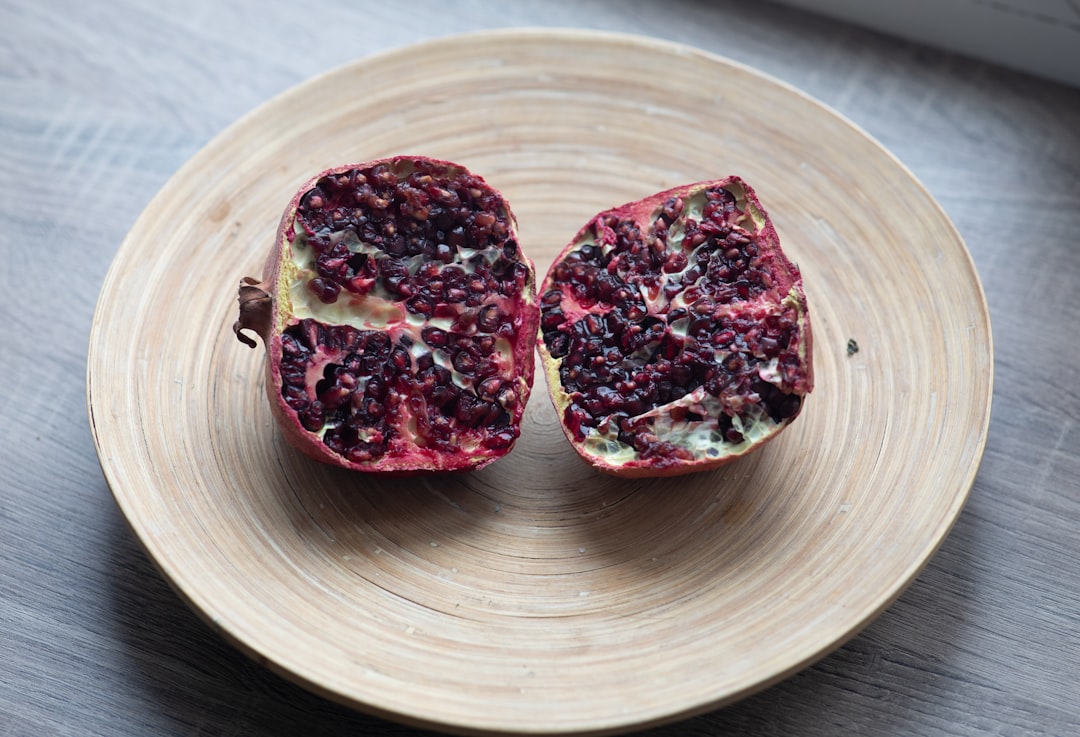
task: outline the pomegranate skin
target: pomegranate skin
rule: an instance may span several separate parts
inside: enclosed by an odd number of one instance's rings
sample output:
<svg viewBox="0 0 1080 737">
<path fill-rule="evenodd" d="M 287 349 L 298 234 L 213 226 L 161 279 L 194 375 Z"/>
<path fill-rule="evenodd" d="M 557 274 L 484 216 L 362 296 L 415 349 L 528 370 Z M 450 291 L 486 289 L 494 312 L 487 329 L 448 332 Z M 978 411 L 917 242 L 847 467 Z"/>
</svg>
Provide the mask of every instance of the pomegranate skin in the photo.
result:
<svg viewBox="0 0 1080 737">
<path fill-rule="evenodd" d="M 672 476 L 714 469 L 756 450 L 776 436 L 796 418 L 813 386 L 811 324 L 800 271 L 782 252 L 778 234 L 752 188 L 737 176 L 676 187 L 595 215 L 575 236 L 550 267 L 540 289 L 541 315 L 538 346 L 550 396 L 569 442 L 585 461 L 601 472 L 623 477 Z"/>
<path fill-rule="evenodd" d="M 533 264 L 519 248 L 514 215 L 499 192 L 458 163 L 418 156 L 396 156 L 323 170 L 300 187 L 286 206 L 260 279 L 244 278 L 239 289 L 240 316 L 233 328 L 239 340 L 255 347 L 245 329 L 259 334 L 265 346 L 265 387 L 274 419 L 288 443 L 313 460 L 356 471 L 395 475 L 477 470 L 508 454 L 516 441 L 534 378 L 534 342 L 538 318 Z"/>
</svg>

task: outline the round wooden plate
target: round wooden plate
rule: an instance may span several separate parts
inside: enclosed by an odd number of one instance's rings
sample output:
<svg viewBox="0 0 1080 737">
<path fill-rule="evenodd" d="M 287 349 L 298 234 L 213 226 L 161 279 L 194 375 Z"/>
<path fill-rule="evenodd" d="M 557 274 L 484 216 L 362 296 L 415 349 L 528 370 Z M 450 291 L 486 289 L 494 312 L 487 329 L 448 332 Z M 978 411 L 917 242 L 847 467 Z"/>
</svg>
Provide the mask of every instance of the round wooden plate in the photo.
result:
<svg viewBox="0 0 1080 737">
<path fill-rule="evenodd" d="M 383 717 L 459 733 L 613 733 L 668 721 L 726 704 L 785 677 L 833 650 L 889 605 L 934 553 L 962 508 L 984 449 L 991 397 L 992 353 L 988 310 L 968 252 L 943 211 L 905 168 L 852 124 L 795 90 L 708 53 L 656 40 L 590 32 L 517 30 L 448 38 L 368 58 L 302 84 L 235 123 L 186 164 L 148 206 L 122 245 L 101 291 L 89 349 L 88 397 L 93 433 L 106 478 L 123 513 L 154 561 L 184 599 L 243 651 L 318 693 Z M 715 472 L 670 480 L 616 480 L 589 470 L 565 442 L 539 373 L 520 442 L 510 456 L 475 474 L 394 480 L 349 473 L 312 463 L 283 444 L 263 395 L 262 354 L 238 343 L 231 332 L 239 277 L 259 274 L 281 211 L 296 188 L 318 169 L 400 152 L 461 161 L 504 192 L 518 215 L 522 242 L 541 272 L 592 213 L 677 184 L 738 173 L 755 187 L 805 280 L 815 333 L 817 387 L 793 427 L 760 452 Z"/>
</svg>

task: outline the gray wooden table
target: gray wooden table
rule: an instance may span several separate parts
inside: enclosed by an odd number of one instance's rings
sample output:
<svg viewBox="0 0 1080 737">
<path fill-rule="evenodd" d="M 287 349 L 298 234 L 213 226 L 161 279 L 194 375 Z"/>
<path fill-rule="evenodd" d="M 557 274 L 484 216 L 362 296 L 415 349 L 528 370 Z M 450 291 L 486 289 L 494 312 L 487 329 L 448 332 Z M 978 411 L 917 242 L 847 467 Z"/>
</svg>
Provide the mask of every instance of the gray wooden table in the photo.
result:
<svg viewBox="0 0 1080 737">
<path fill-rule="evenodd" d="M 419 734 L 415 730 L 367 717 L 310 694 L 245 657 L 214 634 L 168 587 L 130 534 L 103 480 L 91 442 L 85 405 L 85 357 L 93 308 L 105 272 L 127 230 L 157 189 L 208 139 L 258 104 L 312 75 L 371 53 L 458 31 L 521 25 L 577 26 L 654 35 L 716 51 L 787 81 L 845 114 L 893 151 L 934 194 L 966 240 L 986 289 L 994 327 L 997 378 L 987 451 L 969 501 L 949 539 L 906 593 L 861 634 L 820 663 L 734 706 L 646 733 L 652 735 L 1080 735 L 1080 210 L 1080 90 L 877 35 L 779 6 L 717 0 L 474 2 L 365 3 L 334 0 L 271 4 L 251 0 L 109 1 L 96 2 L 0 0 L 0 213 L 4 266 L 0 273 L 0 324 L 3 332 L 0 443 L 5 482 L 0 500 L 0 735 L 272 735 Z"/>
</svg>

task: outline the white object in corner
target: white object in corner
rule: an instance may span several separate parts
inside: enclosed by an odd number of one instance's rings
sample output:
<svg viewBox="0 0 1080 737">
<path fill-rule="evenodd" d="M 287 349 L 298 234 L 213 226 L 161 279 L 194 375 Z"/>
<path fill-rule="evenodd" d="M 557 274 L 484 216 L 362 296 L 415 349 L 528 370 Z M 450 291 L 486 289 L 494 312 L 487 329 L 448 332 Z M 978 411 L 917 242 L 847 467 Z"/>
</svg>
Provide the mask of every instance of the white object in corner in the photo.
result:
<svg viewBox="0 0 1080 737">
<path fill-rule="evenodd" d="M 915 41 L 924 43 L 1080 87 L 1080 0 L 907 0 L 901 3 L 890 0 L 779 0 L 784 3 Z"/>
</svg>

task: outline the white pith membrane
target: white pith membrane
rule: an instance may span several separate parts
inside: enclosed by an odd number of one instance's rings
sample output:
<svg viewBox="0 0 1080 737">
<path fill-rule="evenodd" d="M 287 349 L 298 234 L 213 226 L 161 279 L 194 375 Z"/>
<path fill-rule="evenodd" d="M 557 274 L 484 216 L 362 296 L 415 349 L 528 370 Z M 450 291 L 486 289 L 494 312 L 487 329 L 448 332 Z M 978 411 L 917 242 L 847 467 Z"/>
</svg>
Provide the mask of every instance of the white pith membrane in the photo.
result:
<svg viewBox="0 0 1080 737">
<path fill-rule="evenodd" d="M 643 432 L 688 452 L 693 458 L 679 463 L 706 462 L 741 455 L 783 429 L 792 419 L 773 420 L 763 403 L 756 403 L 741 395 L 714 396 L 701 384 L 683 396 L 628 417 L 636 435 Z M 620 273 L 621 280 L 638 291 L 649 315 L 664 319 L 668 312 L 677 308 L 693 309 L 694 303 L 687 303 L 685 288 L 668 299 L 663 285 L 682 281 L 683 275 L 697 264 L 697 251 L 708 248 L 708 241 L 693 247 L 683 247 L 684 228 L 687 219 L 702 221 L 709 185 L 687 192 L 682 198 L 682 210 L 667 230 L 666 253 L 682 252 L 687 258 L 683 269 L 662 272 L 655 290 Z M 796 330 L 801 331 L 805 315 L 805 302 L 795 286 L 783 295 L 769 287 L 750 300 L 717 305 L 711 316 L 716 323 L 735 316 L 752 316 L 759 324 L 769 316 L 796 313 Z M 581 452 L 612 468 L 640 462 L 642 453 L 619 438 L 620 430 L 609 416 L 602 418 L 596 427 L 579 426 L 585 438 L 577 443 Z M 738 183 L 730 183 L 723 188 L 733 195 L 739 216 L 729 225 L 755 243 L 766 216 L 750 204 Z M 562 289 L 560 305 L 568 328 L 589 313 L 604 315 L 614 307 L 582 307 L 565 284 L 547 283 L 544 289 Z M 798 393 L 780 372 L 778 356 L 754 355 L 756 376 L 787 394 Z M 597 238 L 596 227 L 584 231 L 567 254 L 597 246 L 607 258 L 618 244 Z M 656 344 L 651 344 L 626 357 L 619 367 L 637 368 L 649 361 Z M 567 408 L 583 395 L 565 390 L 558 371 L 549 371 L 549 382 L 557 382 L 564 401 L 556 403 Z M 691 315 L 667 323 L 666 333 L 686 340 Z M 714 363 L 719 366 L 732 354 L 747 355 L 735 342 L 714 349 Z M 725 414 L 742 439 L 732 443 L 720 430 L 718 419 Z M 641 230 L 648 237 L 661 214 L 661 204 Z M 801 335 L 797 332 L 791 340 L 798 352 Z M 693 282 L 698 286 L 710 278 L 705 273 Z"/>
<path fill-rule="evenodd" d="M 478 329 L 474 318 L 455 323 L 460 315 L 476 315 L 488 305 L 497 306 L 503 315 L 515 316 L 513 322 L 519 332 L 518 304 L 526 295 L 486 294 L 481 304 L 440 303 L 438 316 L 417 315 L 404 307 L 407 300 L 388 291 L 383 276 L 375 277 L 368 291 L 360 296 L 342 288 L 335 302 L 325 303 L 309 289 L 309 283 L 319 275 L 316 264 L 317 253 L 297 213 L 285 232 L 277 288 L 277 335 L 310 319 L 330 329 L 339 326 L 384 333 L 389 338 L 391 351 L 405 336 L 412 341 L 406 348 L 412 360 L 413 389 L 404 396 L 388 385 L 384 419 L 389 432 L 355 423 L 359 441 L 379 444 L 388 440 L 386 452 L 367 459 L 372 465 L 404 459 L 412 466 L 439 469 L 444 462 L 462 468 L 461 456 L 473 456 L 473 460 L 504 455 L 505 449 L 484 447 L 481 441 L 491 433 L 490 427 L 469 427 L 452 420 L 441 429 L 447 434 L 434 443 L 426 399 L 415 382 L 419 359 L 429 353 L 435 365 L 447 369 L 452 383 L 462 391 L 477 394 L 478 384 L 493 377 L 504 382 L 497 396 L 490 399 L 504 409 L 515 425 L 520 419 L 520 405 L 529 395 L 529 382 L 522 376 L 515 376 L 513 346 L 508 338 Z M 426 328 L 438 328 L 456 336 L 491 336 L 493 346 L 484 360 L 498 366 L 496 371 L 472 378 L 455 369 L 449 346 L 431 347 L 421 333 Z M 462 246 L 447 263 L 422 255 L 395 257 L 407 267 L 410 278 L 425 267 L 425 278 L 436 278 L 451 267 L 473 274 L 481 261 L 490 266 L 500 256 L 501 248 L 474 249 Z M 315 387 L 327 375 L 327 367 L 339 366 L 353 350 L 333 348 L 319 342 L 313 354 L 306 355 L 306 387 Z M 392 257 L 374 243 L 365 243 L 352 228 L 330 232 L 330 245 L 344 244 L 351 255 L 363 254 L 377 262 Z M 328 433 L 347 424 L 344 418 L 328 414 L 322 427 L 311 432 L 323 441 Z M 397 162 L 393 170 L 401 183 L 413 171 L 405 162 Z M 371 377 L 357 373 L 355 391 L 362 396 Z M 505 211 L 500 214 L 509 223 L 512 217 Z M 455 456 L 455 461 L 445 461 L 446 456 Z M 445 172 L 448 178 L 458 172 Z"/>
</svg>

